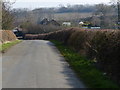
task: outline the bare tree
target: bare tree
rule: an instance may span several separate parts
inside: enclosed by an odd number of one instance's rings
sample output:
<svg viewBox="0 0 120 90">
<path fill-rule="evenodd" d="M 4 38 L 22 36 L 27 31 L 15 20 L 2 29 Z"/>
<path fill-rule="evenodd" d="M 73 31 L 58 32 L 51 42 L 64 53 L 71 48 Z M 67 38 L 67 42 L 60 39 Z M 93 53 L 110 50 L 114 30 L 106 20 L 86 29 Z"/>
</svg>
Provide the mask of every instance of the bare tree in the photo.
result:
<svg viewBox="0 0 120 90">
<path fill-rule="evenodd" d="M 11 5 L 14 3 L 9 2 L 11 1 L 5 0 L 3 1 L 2 2 L 2 29 L 7 30 L 7 29 L 11 29 L 12 27 L 14 18 L 12 14 L 11 7 Z"/>
<path fill-rule="evenodd" d="M 91 24 L 94 26 L 100 26 L 101 22 L 101 21 L 99 17 L 94 15 L 95 16 L 92 16 Z"/>
<path fill-rule="evenodd" d="M 118 25 L 118 29 L 120 29 L 120 0 L 111 0 L 111 3 L 112 5 L 117 7 L 117 11 L 118 15 L 117 13 L 118 17 L 118 21 L 117 23 Z"/>
<path fill-rule="evenodd" d="M 49 8 L 47 12 L 46 13 L 46 17 L 50 20 L 54 19 L 54 11 L 53 13 L 54 8 Z"/>
<path fill-rule="evenodd" d="M 117 26 L 116 27 L 117 17 L 116 19 L 117 15 L 116 8 L 111 5 L 99 4 L 97 5 L 96 6 L 96 10 L 95 15 L 99 17 L 100 19 L 100 24 L 101 28 L 116 28 Z M 114 18 L 113 19 L 113 17 L 114 17 Z"/>
</svg>

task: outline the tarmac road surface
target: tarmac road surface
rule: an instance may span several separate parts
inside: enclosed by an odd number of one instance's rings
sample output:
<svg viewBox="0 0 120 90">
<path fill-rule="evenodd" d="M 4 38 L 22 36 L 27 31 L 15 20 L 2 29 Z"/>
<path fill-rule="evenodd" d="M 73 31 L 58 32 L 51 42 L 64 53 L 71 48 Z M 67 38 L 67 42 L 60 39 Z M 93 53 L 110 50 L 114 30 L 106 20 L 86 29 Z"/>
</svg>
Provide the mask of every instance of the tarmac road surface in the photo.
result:
<svg viewBox="0 0 120 90">
<path fill-rule="evenodd" d="M 28 41 L 24 41 L 14 46 L 7 51 L 2 57 L 2 88 L 85 88 L 84 84 L 77 78 L 75 74 L 70 68 L 68 64 L 64 59 L 60 53 L 55 46 L 51 42 L 42 40 L 26 40 Z"/>
</svg>

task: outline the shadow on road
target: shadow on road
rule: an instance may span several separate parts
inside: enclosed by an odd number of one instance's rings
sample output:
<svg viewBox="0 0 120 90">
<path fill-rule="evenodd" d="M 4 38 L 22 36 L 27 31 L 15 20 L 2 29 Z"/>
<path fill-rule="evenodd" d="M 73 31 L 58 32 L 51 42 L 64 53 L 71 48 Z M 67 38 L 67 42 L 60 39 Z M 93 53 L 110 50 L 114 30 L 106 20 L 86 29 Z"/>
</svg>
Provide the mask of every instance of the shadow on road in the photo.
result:
<svg viewBox="0 0 120 90">
<path fill-rule="evenodd" d="M 61 58 L 60 61 L 61 62 L 63 66 L 62 65 L 63 69 L 60 73 L 62 73 L 67 81 L 67 84 L 73 88 L 85 88 L 85 84 L 84 86 L 83 82 L 81 82 L 81 81 L 77 76 L 73 70 L 71 69 L 70 65 L 66 62 L 64 58 L 60 53 L 53 43 L 49 42 L 46 43 L 51 46 L 53 51 L 58 53 L 60 58 Z"/>
</svg>

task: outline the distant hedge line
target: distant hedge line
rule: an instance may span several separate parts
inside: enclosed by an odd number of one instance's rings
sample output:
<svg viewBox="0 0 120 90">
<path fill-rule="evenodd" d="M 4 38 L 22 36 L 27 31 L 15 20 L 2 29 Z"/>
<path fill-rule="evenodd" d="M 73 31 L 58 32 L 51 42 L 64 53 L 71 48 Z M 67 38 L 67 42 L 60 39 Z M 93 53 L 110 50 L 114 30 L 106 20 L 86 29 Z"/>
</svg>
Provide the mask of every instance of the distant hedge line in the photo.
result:
<svg viewBox="0 0 120 90">
<path fill-rule="evenodd" d="M 4 42 L 17 40 L 17 39 L 14 33 L 10 30 L 0 30 L 0 43 L 4 43 Z"/>
<path fill-rule="evenodd" d="M 70 28 L 71 29 L 62 30 L 46 34 L 32 35 L 26 35 L 25 39 L 36 39 L 53 40 L 57 40 L 62 42 L 66 45 L 67 45 L 73 49 L 77 52 L 85 56 L 89 59 L 94 61 L 96 66 L 98 67 L 108 75 L 114 80 L 120 84 L 120 30 L 92 30 L 86 29 Z"/>
</svg>

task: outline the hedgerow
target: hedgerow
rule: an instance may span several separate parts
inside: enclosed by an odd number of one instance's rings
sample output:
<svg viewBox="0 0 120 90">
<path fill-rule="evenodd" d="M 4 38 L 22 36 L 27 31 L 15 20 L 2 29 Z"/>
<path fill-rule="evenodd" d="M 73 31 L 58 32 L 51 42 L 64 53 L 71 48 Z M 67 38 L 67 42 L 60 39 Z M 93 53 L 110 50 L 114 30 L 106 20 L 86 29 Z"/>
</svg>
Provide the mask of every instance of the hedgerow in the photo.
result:
<svg viewBox="0 0 120 90">
<path fill-rule="evenodd" d="M 102 70 L 107 75 L 112 79 L 118 83 L 120 84 L 120 74 L 119 70 L 120 60 L 120 30 L 106 30 L 108 29 L 102 30 L 97 30 L 85 29 L 73 28 L 69 28 L 71 29 L 62 30 L 50 33 L 44 34 L 40 34 L 36 35 L 37 38 L 35 39 L 55 40 L 61 41 L 63 44 L 67 45 L 74 50 L 82 55 L 86 56 L 89 60 L 93 60 L 95 64 L 95 66 Z M 31 36 L 32 38 L 35 36 Z M 27 37 L 26 38 L 27 40 Z M 30 40 L 30 37 L 29 38 Z"/>
</svg>

